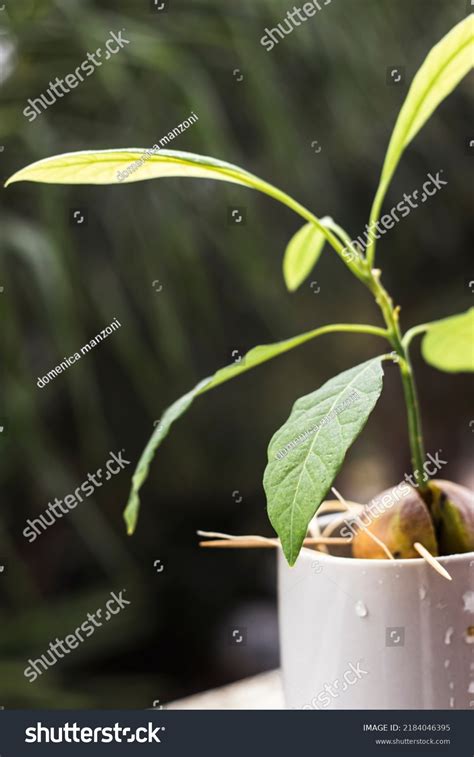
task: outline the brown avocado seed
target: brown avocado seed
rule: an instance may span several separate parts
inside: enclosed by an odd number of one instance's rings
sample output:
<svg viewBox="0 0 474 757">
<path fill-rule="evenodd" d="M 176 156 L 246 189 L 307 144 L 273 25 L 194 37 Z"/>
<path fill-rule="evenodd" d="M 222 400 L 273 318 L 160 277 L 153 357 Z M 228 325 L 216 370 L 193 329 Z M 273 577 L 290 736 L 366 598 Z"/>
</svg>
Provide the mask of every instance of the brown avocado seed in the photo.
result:
<svg viewBox="0 0 474 757">
<path fill-rule="evenodd" d="M 353 540 L 352 549 L 355 558 L 387 559 L 387 553 L 366 533 L 369 531 L 385 544 L 395 558 L 410 558 L 420 556 L 413 545 L 419 541 L 433 556 L 461 553 L 474 551 L 474 493 L 459 484 L 443 480 L 434 480 L 428 482 L 424 498 L 418 490 L 404 483 L 385 491 L 372 500 L 359 517 L 366 530 L 359 526 Z"/>
<path fill-rule="evenodd" d="M 385 491 L 370 502 L 359 517 L 366 530 L 359 526 L 352 543 L 352 557 L 370 559 L 388 559 L 387 555 L 380 545 L 369 536 L 368 530 L 385 544 L 395 558 L 415 558 L 420 556 L 413 545 L 419 541 L 434 556 L 438 555 L 438 546 L 434 526 L 427 506 L 417 490 L 407 484 L 403 483 Z"/>
<path fill-rule="evenodd" d="M 465 487 L 450 481 L 437 479 L 429 482 L 429 491 L 431 495 L 431 500 L 428 496 L 428 504 L 432 513 L 437 535 L 440 555 L 446 555 L 474 551 L 474 493 Z"/>
</svg>

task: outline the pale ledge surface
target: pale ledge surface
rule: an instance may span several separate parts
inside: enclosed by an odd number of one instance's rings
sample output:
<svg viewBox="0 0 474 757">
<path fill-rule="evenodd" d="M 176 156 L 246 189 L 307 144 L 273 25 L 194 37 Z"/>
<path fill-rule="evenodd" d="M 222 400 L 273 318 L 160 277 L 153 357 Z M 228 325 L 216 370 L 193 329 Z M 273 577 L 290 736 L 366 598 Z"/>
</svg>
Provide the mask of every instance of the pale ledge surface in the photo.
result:
<svg viewBox="0 0 474 757">
<path fill-rule="evenodd" d="M 284 705 L 280 671 L 276 670 L 263 673 L 223 687 L 191 696 L 165 705 L 165 709 L 182 710 L 192 710 L 196 709 L 209 710 L 273 710 L 285 709 Z"/>
</svg>

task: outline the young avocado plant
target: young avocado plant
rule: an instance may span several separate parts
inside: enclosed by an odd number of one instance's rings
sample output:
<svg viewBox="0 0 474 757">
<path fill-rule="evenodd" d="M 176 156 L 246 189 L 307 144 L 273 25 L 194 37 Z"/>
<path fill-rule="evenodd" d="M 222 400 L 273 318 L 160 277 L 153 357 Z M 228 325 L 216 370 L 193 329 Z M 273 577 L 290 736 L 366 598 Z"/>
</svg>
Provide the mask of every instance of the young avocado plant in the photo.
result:
<svg viewBox="0 0 474 757">
<path fill-rule="evenodd" d="M 474 371 L 474 307 L 465 313 L 413 327 L 403 334 L 399 320 L 399 310 L 382 284 L 380 269 L 375 267 L 376 234 L 369 232 L 365 250 L 351 242 L 351 236 L 329 217 L 321 219 L 284 192 L 243 169 L 220 160 L 184 152 L 161 150 L 152 155 L 141 148 L 73 152 L 37 161 L 13 175 L 6 184 L 23 181 L 64 184 L 117 184 L 163 177 L 191 177 L 231 182 L 261 191 L 294 211 L 306 222 L 289 243 L 284 256 L 283 271 L 288 290 L 293 291 L 306 279 L 322 252 L 324 244 L 328 243 L 357 280 L 371 291 L 381 312 L 384 326 L 353 323 L 327 324 L 281 342 L 253 347 L 241 362 L 227 366 L 205 379 L 167 409 L 144 449 L 133 476 L 130 497 L 124 514 L 129 534 L 135 530 L 140 505 L 139 494 L 157 449 L 176 420 L 186 412 L 195 398 L 227 381 L 314 338 L 337 331 L 376 335 L 388 343 L 388 351 L 336 376 L 310 394 L 297 399 L 289 417 L 270 442 L 264 481 L 270 521 L 278 534 L 288 563 L 293 566 L 301 549 L 309 525 L 341 467 L 348 449 L 362 430 L 381 393 L 384 360 L 394 360 L 399 369 L 407 411 L 408 434 L 415 485 L 395 508 L 375 519 L 371 527 L 398 557 L 417 556 L 412 544 L 417 540 L 434 555 L 474 551 L 474 496 L 467 489 L 451 482 L 427 480 L 422 474 L 425 456 L 416 386 L 408 350 L 414 336 L 424 334 L 421 351 L 428 364 L 447 372 Z M 402 154 L 441 102 L 450 94 L 473 66 L 474 18 L 473 14 L 456 25 L 430 52 L 414 78 L 393 131 L 370 214 L 368 229 L 377 228 L 384 200 Z M 385 557 L 361 531 L 354 543 L 353 556 Z M 119 182 L 116 174 L 139 160 L 126 180 Z"/>
</svg>

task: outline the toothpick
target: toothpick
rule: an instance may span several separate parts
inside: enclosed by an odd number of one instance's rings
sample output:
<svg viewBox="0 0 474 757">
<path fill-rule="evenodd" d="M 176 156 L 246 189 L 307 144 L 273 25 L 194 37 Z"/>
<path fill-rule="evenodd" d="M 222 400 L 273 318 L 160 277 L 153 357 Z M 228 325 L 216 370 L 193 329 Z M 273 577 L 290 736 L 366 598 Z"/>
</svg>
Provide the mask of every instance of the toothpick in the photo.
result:
<svg viewBox="0 0 474 757">
<path fill-rule="evenodd" d="M 257 535 L 251 535 L 237 536 L 219 532 L 215 532 L 199 530 L 196 532 L 198 536 L 202 536 L 208 538 L 213 538 L 233 540 L 236 539 L 252 539 L 259 540 L 268 541 L 268 538 Z"/>
<path fill-rule="evenodd" d="M 333 532 L 341 526 L 342 524 L 347 523 L 348 514 L 356 517 L 358 513 L 363 512 L 364 506 L 352 501 L 343 500 L 343 506 L 344 510 L 342 513 L 338 511 L 338 515 L 323 529 L 322 534 L 324 536 L 332 536 Z M 318 511 L 319 514 L 325 505 L 331 505 L 331 509 L 334 510 L 335 505 L 340 506 L 341 502 L 337 499 L 328 501 L 322 505 Z"/>
<path fill-rule="evenodd" d="M 395 559 L 392 554 L 388 547 L 376 536 L 368 529 L 365 526 L 357 517 L 356 519 L 358 525 L 366 532 L 369 537 L 381 547 L 389 559 L 393 560 Z M 341 503 L 344 505 L 347 510 L 350 510 L 349 506 L 340 493 L 332 486 L 332 490 Z"/>
<path fill-rule="evenodd" d="M 235 536 L 213 532 L 198 531 L 197 535 L 207 537 L 217 537 L 217 539 L 199 542 L 199 546 L 204 547 L 233 548 L 276 548 L 281 546 L 281 541 L 277 538 L 269 538 L 251 535 L 243 536 Z M 319 536 L 306 538 L 303 543 L 303 546 L 312 546 L 322 544 L 347 544 L 351 542 L 351 538 L 344 538 L 340 537 L 334 538 Z"/>
<path fill-rule="evenodd" d="M 422 544 L 417 542 L 413 545 L 421 557 L 425 559 L 433 569 L 437 571 L 443 577 L 450 581 L 453 579 L 448 572 Z"/>
<path fill-rule="evenodd" d="M 335 487 L 332 487 L 331 490 L 333 492 L 337 499 L 346 511 L 350 510 L 350 508 L 348 504 L 344 498 L 338 491 Z"/>
</svg>

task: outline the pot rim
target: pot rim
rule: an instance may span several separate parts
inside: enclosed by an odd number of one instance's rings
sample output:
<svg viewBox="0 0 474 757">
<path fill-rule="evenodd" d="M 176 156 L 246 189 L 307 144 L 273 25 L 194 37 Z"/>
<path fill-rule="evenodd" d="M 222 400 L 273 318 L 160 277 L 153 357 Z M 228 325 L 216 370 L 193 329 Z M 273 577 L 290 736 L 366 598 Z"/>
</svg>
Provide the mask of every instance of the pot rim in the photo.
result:
<svg viewBox="0 0 474 757">
<path fill-rule="evenodd" d="M 294 566 L 295 568 L 300 560 L 313 560 L 326 561 L 334 563 L 356 566 L 364 565 L 364 567 L 382 568 L 388 570 L 392 569 L 396 566 L 398 569 L 402 565 L 419 566 L 427 564 L 425 560 L 420 557 L 415 558 L 377 559 L 343 557 L 332 555 L 303 547 Z M 437 561 L 446 566 L 464 562 L 474 561 L 474 551 L 436 557 Z M 287 563 L 282 550 L 279 546 L 278 551 Z"/>
<path fill-rule="evenodd" d="M 345 557 L 333 555 L 304 547 L 303 546 L 296 562 L 295 567 L 300 559 L 307 558 L 317 559 L 322 558 L 334 563 L 337 562 L 346 564 L 350 562 L 357 565 L 361 565 L 377 567 L 377 564 L 386 566 L 399 567 L 403 564 L 417 565 L 426 564 L 422 557 L 410 558 L 394 558 L 393 560 L 381 558 L 363 558 Z M 474 562 L 474 551 L 459 553 L 435 557 L 435 559 L 443 564 L 451 564 L 464 561 L 468 558 Z M 320 524 L 325 524 L 329 523 L 341 512 L 336 512 L 326 513 L 318 518 Z M 285 562 L 286 562 L 281 545 L 277 548 Z"/>
</svg>

